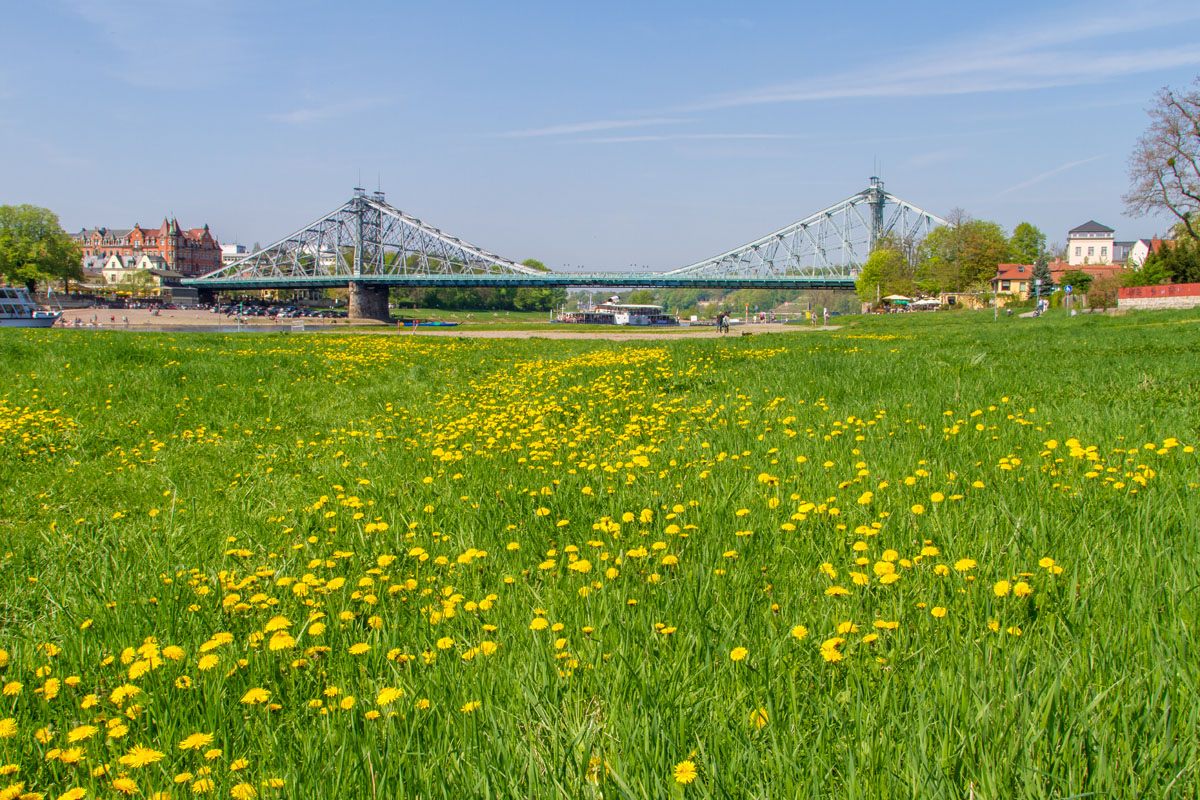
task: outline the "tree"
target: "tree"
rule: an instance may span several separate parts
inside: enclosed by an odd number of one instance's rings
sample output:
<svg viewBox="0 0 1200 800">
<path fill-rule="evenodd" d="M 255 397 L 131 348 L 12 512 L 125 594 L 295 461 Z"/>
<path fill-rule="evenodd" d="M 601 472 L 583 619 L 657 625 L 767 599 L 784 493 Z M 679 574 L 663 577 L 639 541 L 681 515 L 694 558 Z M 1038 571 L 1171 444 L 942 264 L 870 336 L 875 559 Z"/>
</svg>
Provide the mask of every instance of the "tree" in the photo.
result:
<svg viewBox="0 0 1200 800">
<path fill-rule="evenodd" d="M 1171 283 L 1172 275 L 1168 267 L 1160 259 L 1154 258 L 1152 253 L 1141 265 L 1125 270 L 1123 278 L 1123 285 L 1128 287 L 1161 285 Z"/>
<path fill-rule="evenodd" d="M 1025 264 L 1035 264 L 1045 251 L 1046 237 L 1037 227 L 1027 222 L 1021 222 L 1014 229 L 1009 241 L 1010 255 L 1016 263 Z"/>
<path fill-rule="evenodd" d="M 998 223 L 972 219 L 963 211 L 956 209 L 949 215 L 950 225 L 934 229 L 922 243 L 916 275 L 923 289 L 932 293 L 985 287 L 996 273 L 998 265 L 1009 259 L 1009 240 Z"/>
<path fill-rule="evenodd" d="M 1129 160 L 1130 190 L 1124 198 L 1128 212 L 1136 216 L 1169 213 L 1179 220 L 1187 237 L 1194 241 L 1200 241 L 1200 76 L 1189 88 L 1179 92 L 1164 87 L 1156 96 L 1155 104 L 1148 112 L 1152 123 L 1139 140 Z"/>
<path fill-rule="evenodd" d="M 1148 256 L 1142 266 L 1130 280 L 1145 281 L 1126 285 L 1155 285 L 1165 283 L 1181 283 L 1200 282 L 1200 242 L 1185 238 L 1180 238 L 1168 243 L 1164 241 L 1164 246 Z"/>
<path fill-rule="evenodd" d="M 1043 252 L 1036 260 L 1032 276 L 1034 281 L 1041 281 L 1040 287 L 1035 286 L 1038 296 L 1047 296 L 1052 293 L 1054 287 L 1054 283 L 1045 252 Z"/>
<path fill-rule="evenodd" d="M 536 259 L 529 258 L 521 262 L 522 265 L 536 269 L 536 270 L 545 272 L 550 271 L 545 265 L 544 263 Z"/>
<path fill-rule="evenodd" d="M 863 302 L 874 303 L 877 299 L 893 294 L 911 294 L 915 288 L 910 271 L 905 262 L 903 255 L 897 250 L 887 247 L 877 247 L 864 265 L 855 286 L 857 295 Z"/>
<path fill-rule="evenodd" d="M 631 291 L 627 303 L 637 305 L 644 305 L 653 304 L 655 299 L 654 294 L 651 290 L 645 289 Z"/>
<path fill-rule="evenodd" d="M 1062 274 L 1061 283 L 1064 286 L 1071 286 L 1074 293 L 1081 294 L 1086 294 L 1094 279 L 1093 276 L 1080 270 L 1068 270 Z"/>
<path fill-rule="evenodd" d="M 1118 296 L 1118 290 L 1123 282 L 1120 275 L 1114 273 L 1095 279 L 1087 291 L 1087 299 L 1089 307 L 1106 309 L 1116 307 Z"/>
<path fill-rule="evenodd" d="M 77 243 L 61 229 L 57 216 L 51 210 L 30 205 L 0 206 L 0 274 L 13 284 L 25 284 L 30 291 L 34 290 L 38 281 L 61 279 L 67 287 L 70 279 L 83 280 L 81 251 Z"/>
</svg>

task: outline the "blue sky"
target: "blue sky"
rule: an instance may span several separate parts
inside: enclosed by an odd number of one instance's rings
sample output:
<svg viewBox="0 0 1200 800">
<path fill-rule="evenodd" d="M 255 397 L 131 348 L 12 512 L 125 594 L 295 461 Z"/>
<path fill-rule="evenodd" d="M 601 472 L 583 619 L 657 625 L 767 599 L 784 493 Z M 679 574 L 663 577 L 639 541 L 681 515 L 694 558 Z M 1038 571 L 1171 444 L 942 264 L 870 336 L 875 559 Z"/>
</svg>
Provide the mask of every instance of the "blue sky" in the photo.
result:
<svg viewBox="0 0 1200 800">
<path fill-rule="evenodd" d="M 1084 3 L 562 3 L 254 2 L 250 0 L 41 0 L 7 8 L 0 60 L 0 203 L 32 203 L 54 209 L 68 231 L 91 225 L 156 225 L 168 213 L 190 227 L 207 222 L 223 242 L 270 243 L 341 204 L 356 183 L 385 189 L 389 202 L 475 244 L 509 257 L 599 269 L 679 267 L 759 237 L 862 189 L 876 164 L 890 191 L 938 215 L 956 207 L 1010 227 L 1031 220 L 1057 242 L 1075 225 L 1094 217 L 1131 239 L 1166 230 L 1166 220 L 1125 218 L 1126 159 L 1147 122 L 1145 109 L 1160 86 L 1184 86 L 1200 74 L 1200 5 L 1194 2 Z"/>
</svg>

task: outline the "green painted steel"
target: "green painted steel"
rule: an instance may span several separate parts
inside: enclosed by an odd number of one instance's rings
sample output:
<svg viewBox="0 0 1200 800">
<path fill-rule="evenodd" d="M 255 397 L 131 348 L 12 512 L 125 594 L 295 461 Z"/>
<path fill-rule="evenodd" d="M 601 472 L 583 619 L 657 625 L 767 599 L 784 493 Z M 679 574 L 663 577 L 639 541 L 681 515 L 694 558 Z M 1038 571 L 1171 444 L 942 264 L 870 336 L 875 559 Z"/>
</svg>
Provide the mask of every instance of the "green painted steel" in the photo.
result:
<svg viewBox="0 0 1200 800">
<path fill-rule="evenodd" d="M 854 277 L 836 276 L 818 277 L 814 276 L 724 277 L 673 275 L 666 273 L 561 273 L 547 272 L 536 275 L 521 274 L 501 275 L 385 275 L 339 276 L 291 276 L 184 279 L 183 286 L 220 291 L 320 288 L 346 288 L 351 283 L 378 286 L 417 287 L 488 287 L 607 288 L 685 288 L 833 290 L 853 290 Z"/>
</svg>

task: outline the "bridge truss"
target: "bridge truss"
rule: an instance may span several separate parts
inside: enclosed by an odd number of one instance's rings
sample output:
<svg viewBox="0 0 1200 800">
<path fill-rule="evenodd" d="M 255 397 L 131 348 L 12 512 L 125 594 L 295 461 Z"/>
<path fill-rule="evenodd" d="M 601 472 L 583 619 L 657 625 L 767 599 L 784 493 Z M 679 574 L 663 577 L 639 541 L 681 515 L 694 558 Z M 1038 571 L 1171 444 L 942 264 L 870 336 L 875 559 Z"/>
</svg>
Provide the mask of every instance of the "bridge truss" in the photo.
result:
<svg viewBox="0 0 1200 800">
<path fill-rule="evenodd" d="M 868 188 L 810 216 L 755 241 L 700 262 L 665 273 L 672 276 L 714 277 L 733 275 L 763 278 L 786 276 L 853 279 L 877 243 L 885 237 L 894 237 L 903 243 L 922 239 L 936 225 L 948 224 L 945 220 L 919 208 L 887 192 L 879 177 L 872 177 Z"/>
<path fill-rule="evenodd" d="M 468 243 L 388 204 L 383 193 L 355 189 L 353 197 L 328 215 L 265 248 L 199 278 L 184 280 L 182 284 L 204 290 L 245 290 L 363 286 L 428 286 L 702 287 L 741 288 L 822 289 L 852 288 L 857 272 L 875 245 L 885 236 L 914 241 L 946 221 L 887 193 L 879 178 L 872 178 L 869 188 L 800 221 L 749 244 L 683 268 L 657 273 L 605 272 L 570 273 L 539 270 L 512 261 Z"/>
<path fill-rule="evenodd" d="M 513 262 L 468 243 L 388 204 L 382 191 L 368 195 L 363 189 L 356 189 L 353 197 L 335 211 L 272 245 L 198 279 L 195 284 L 264 283 L 281 284 L 290 280 L 306 284 L 341 285 L 363 279 L 369 280 L 427 276 L 458 276 L 501 277 L 543 274 L 538 270 Z"/>
</svg>

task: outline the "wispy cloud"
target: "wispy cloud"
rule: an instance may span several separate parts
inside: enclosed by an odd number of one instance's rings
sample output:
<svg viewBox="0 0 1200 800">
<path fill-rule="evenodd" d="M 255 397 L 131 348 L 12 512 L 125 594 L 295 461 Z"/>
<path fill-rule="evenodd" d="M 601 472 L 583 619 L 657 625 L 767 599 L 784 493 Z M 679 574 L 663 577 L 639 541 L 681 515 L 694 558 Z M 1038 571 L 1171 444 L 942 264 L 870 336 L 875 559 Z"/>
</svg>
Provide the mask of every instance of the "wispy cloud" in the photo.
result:
<svg viewBox="0 0 1200 800">
<path fill-rule="evenodd" d="M 1053 176 L 1076 167 L 1102 159 L 1108 155 L 1098 155 L 1088 158 L 1065 163 L 1037 175 L 1032 178 L 998 192 L 996 196 L 1000 197 L 1035 185 Z"/>
<path fill-rule="evenodd" d="M 863 98 L 932 96 L 1049 88 L 1098 83 L 1117 77 L 1200 64 L 1200 42 L 1170 47 L 1155 46 L 1129 47 L 1128 42 L 1146 41 L 1132 35 L 1200 19 L 1200 6 L 1175 6 L 1144 9 L 1132 18 L 1127 10 L 1077 19 L 1073 13 L 1051 19 L 1025 20 L 1020 29 L 982 35 L 955 42 L 940 42 L 926 50 L 895 57 L 884 72 L 875 66 L 810 78 L 800 82 L 737 91 L 673 109 L 674 114 L 764 104 Z M 1114 39 L 1098 50 L 1098 39 Z"/>
<path fill-rule="evenodd" d="M 762 140 L 795 138 L 787 134 L 755 133 L 679 133 L 677 134 L 642 135 L 585 138 L 577 141 L 588 143 L 598 143 L 602 144 L 619 143 L 652 142 L 690 140 Z"/>
<path fill-rule="evenodd" d="M 683 123 L 690 120 L 673 117 L 652 117 L 654 118 L 623 120 L 602 120 L 562 124 L 539 128 L 504 132 L 497 135 L 508 137 L 529 137 L 556 136 L 619 129 Z"/>
<path fill-rule="evenodd" d="M 881 55 L 868 67 L 812 76 L 793 82 L 744 89 L 661 109 L 662 116 L 639 120 L 604 120 L 580 122 L 502 134 L 509 136 L 562 136 L 619 128 L 690 121 L 681 118 L 718 110 L 758 105 L 877 98 L 906 98 L 1044 89 L 1101 83 L 1119 77 L 1200 65 L 1200 42 L 1169 46 L 1152 44 L 1153 35 L 1136 35 L 1200 21 L 1200 7 L 1193 3 L 1150 3 L 1140 6 L 1136 15 L 1121 7 L 1076 6 L 1053 14 L 1018 20 L 1007 29 L 933 43 L 921 50 Z M 580 142 L 665 141 L 671 137 L 642 136 L 589 138 Z M 886 59 L 887 69 L 879 69 L 880 59 Z"/>
<path fill-rule="evenodd" d="M 365 97 L 350 100 L 331 103 L 310 105 L 285 112 L 266 114 L 267 118 L 288 124 L 299 125 L 362 111 L 382 105 L 389 101 L 385 98 L 371 97 Z"/>
</svg>

